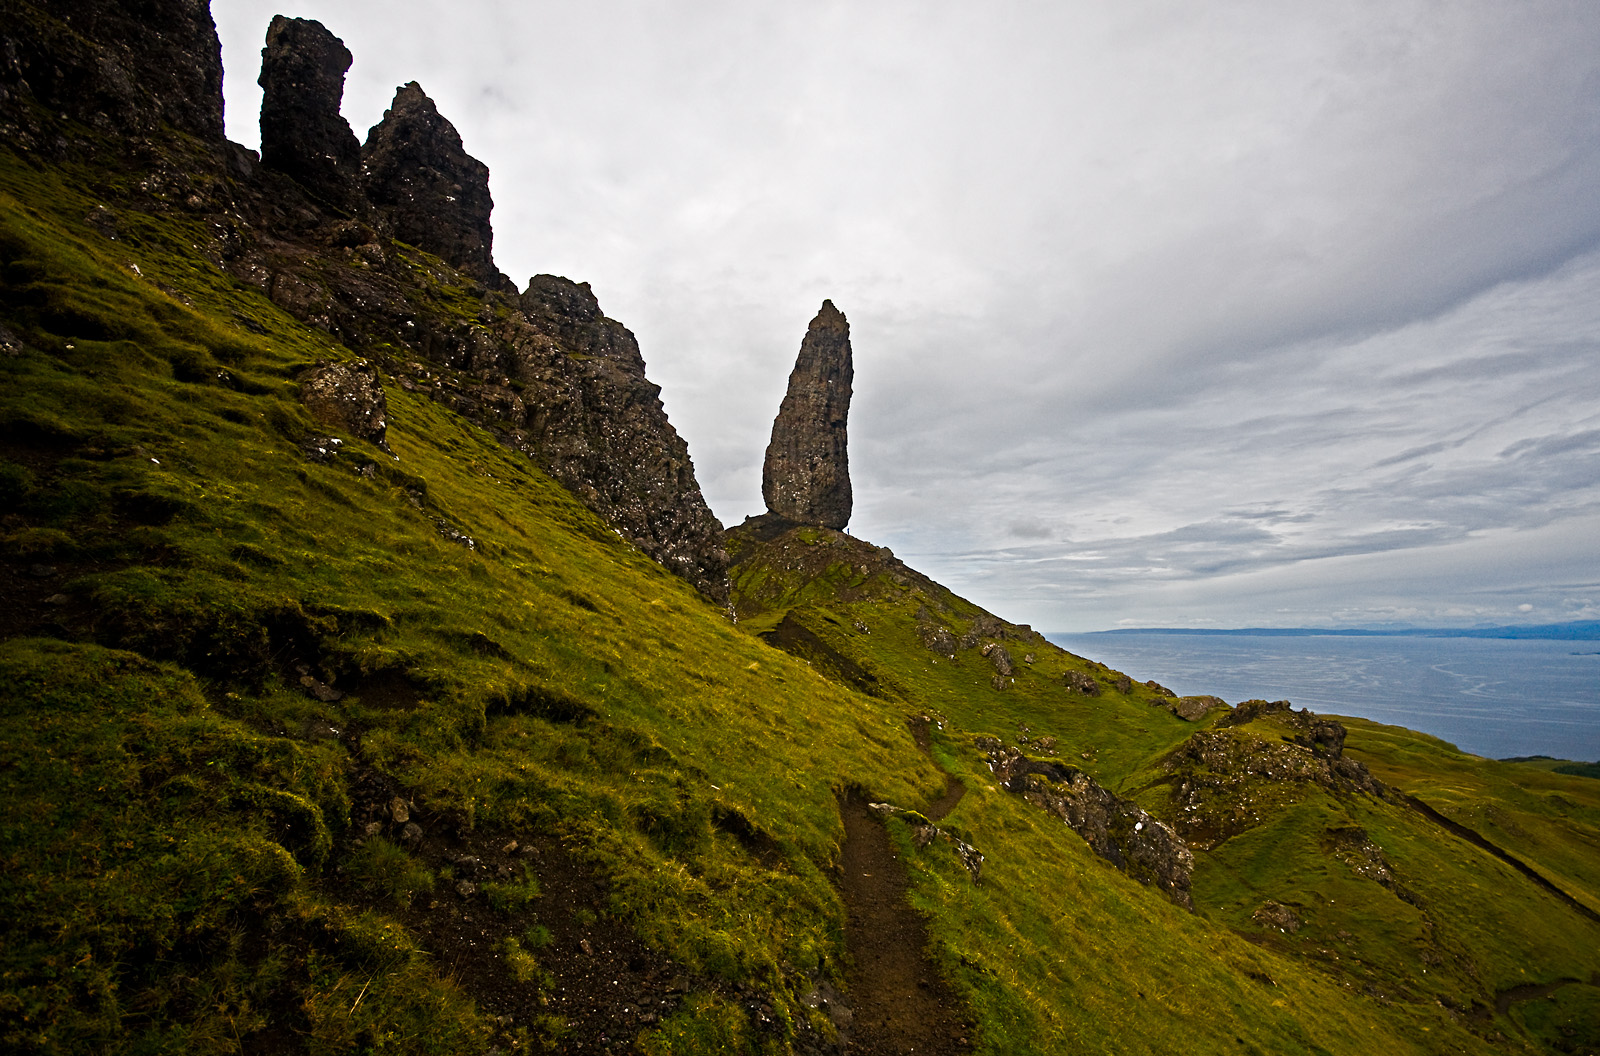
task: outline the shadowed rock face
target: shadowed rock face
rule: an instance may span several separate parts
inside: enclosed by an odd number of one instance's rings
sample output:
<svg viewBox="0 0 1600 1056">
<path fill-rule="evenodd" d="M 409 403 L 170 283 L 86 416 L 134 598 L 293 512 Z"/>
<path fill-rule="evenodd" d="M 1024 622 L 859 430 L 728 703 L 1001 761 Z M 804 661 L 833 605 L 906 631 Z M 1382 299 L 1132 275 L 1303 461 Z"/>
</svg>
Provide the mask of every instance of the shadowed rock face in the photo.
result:
<svg viewBox="0 0 1600 1056">
<path fill-rule="evenodd" d="M 852 353 L 847 320 L 829 301 L 825 301 L 807 331 L 774 426 L 764 463 L 762 496 L 770 512 L 789 521 L 843 530 L 850 520 L 852 505 L 847 453 L 847 421 L 853 377 Z"/>
<path fill-rule="evenodd" d="M 465 153 L 460 135 L 415 81 L 400 88 L 382 121 L 371 129 L 362 153 L 366 196 L 393 227 L 394 237 L 435 254 L 477 280 L 504 292 L 516 292 L 493 264 L 491 216 L 493 204 L 488 185 L 488 167 Z"/>
<path fill-rule="evenodd" d="M 515 353 L 508 370 L 524 385 L 518 425 L 510 433 L 514 442 L 654 559 L 721 604 L 728 599 L 728 557 L 722 545 L 722 527 L 702 498 L 686 444 L 667 419 L 657 387 L 648 380 L 635 337 L 620 323 L 605 316 L 588 284 L 549 275 L 534 276 L 519 300 L 524 324 L 513 341 Z"/>
<path fill-rule="evenodd" d="M 60 113 L 102 131 L 133 137 L 150 135 L 165 125 L 203 139 L 223 140 L 222 72 L 220 46 L 206 0 L 31 0 L 0 1 L 0 130 L 15 146 L 55 153 L 54 135 L 46 135 L 41 118 Z M 43 116 L 28 105 L 30 101 L 43 108 Z"/>
<path fill-rule="evenodd" d="M 316 196 L 340 208 L 350 209 L 360 200 L 361 146 L 340 112 L 345 75 L 353 60 L 344 43 L 317 21 L 277 16 L 269 25 L 258 82 L 264 91 L 260 119 L 262 164 L 289 175 Z"/>
</svg>

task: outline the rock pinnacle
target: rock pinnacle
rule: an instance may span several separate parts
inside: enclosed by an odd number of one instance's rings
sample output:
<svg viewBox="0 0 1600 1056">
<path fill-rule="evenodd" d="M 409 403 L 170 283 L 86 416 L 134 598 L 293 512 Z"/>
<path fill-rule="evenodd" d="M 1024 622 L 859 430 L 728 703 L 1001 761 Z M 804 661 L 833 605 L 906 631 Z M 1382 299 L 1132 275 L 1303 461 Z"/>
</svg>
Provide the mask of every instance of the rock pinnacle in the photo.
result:
<svg viewBox="0 0 1600 1056">
<path fill-rule="evenodd" d="M 791 521 L 842 530 L 849 523 L 852 507 L 847 451 L 847 416 L 852 393 L 853 367 L 848 322 L 828 299 L 810 324 L 789 380 L 787 392 L 776 418 L 764 461 L 763 497 L 770 513 Z"/>
<path fill-rule="evenodd" d="M 260 119 L 262 164 L 288 174 L 314 194 L 339 208 L 351 209 L 360 193 L 361 147 L 340 111 L 345 75 L 353 61 L 349 49 L 319 22 L 277 15 L 269 25 L 258 84 L 264 89 Z"/>
</svg>

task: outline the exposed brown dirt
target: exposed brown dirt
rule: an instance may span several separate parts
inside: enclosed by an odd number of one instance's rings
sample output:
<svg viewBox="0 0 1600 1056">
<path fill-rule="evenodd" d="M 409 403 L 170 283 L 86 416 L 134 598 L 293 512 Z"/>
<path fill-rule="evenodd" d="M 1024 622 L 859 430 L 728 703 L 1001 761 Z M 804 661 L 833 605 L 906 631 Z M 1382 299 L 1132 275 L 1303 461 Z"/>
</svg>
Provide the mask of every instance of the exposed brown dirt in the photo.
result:
<svg viewBox="0 0 1600 1056">
<path fill-rule="evenodd" d="M 841 866 L 841 891 L 847 908 L 846 941 L 850 962 L 847 983 L 855 1020 L 846 1051 L 857 1056 L 901 1056 L 909 1053 L 949 1056 L 970 1052 L 969 1031 L 959 1003 L 928 957 L 926 927 L 907 899 L 909 886 L 903 862 L 899 861 L 884 826 L 861 796 L 846 796 L 840 805 L 846 833 Z"/>
</svg>

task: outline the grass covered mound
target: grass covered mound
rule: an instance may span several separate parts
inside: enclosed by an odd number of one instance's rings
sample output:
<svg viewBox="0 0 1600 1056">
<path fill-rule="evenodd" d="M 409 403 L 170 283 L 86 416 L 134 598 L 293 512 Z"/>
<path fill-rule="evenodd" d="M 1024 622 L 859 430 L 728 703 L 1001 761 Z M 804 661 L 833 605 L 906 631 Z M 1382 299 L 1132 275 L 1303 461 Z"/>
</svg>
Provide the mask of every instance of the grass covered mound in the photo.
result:
<svg viewBox="0 0 1600 1056">
<path fill-rule="evenodd" d="M 1227 727 L 1228 708 L 1193 708 L 982 612 L 870 545 L 827 530 L 772 527 L 729 533 L 739 623 L 650 560 L 544 474 L 438 400 L 397 383 L 381 347 L 361 349 L 387 392 L 387 449 L 316 423 L 301 403 L 300 378 L 314 364 L 358 357 L 220 268 L 203 218 L 136 197 L 137 173 L 31 163 L 0 152 L 0 827 L 0 1043 L 13 1052 L 535 1051 L 604 1043 L 651 1053 L 831 1051 L 841 1022 L 818 997 L 845 987 L 839 795 L 851 789 L 915 812 L 939 801 L 952 774 L 968 791 L 923 846 L 915 813 L 888 820 L 937 966 L 971 1019 L 976 1052 L 1191 1052 L 1565 1051 L 1592 1036 L 1593 986 L 1599 943 L 1600 783 L 1531 766 L 1485 763 L 1419 735 L 1349 720 L 1344 752 L 1394 795 L 1242 772 L 1213 802 L 1250 822 L 1195 855 L 1192 914 L 1118 870 L 1069 826 L 993 780 L 984 743 L 1077 767 L 1101 788 L 1183 832 L 1177 760 L 1201 733 L 1273 754 L 1300 734 L 1273 715 Z M 449 268 L 398 244 L 417 260 L 418 302 Z M 1407 795 L 1481 838 L 1491 851 L 1419 811 Z M 979 881 L 952 849 L 961 842 L 985 855 Z"/>
</svg>

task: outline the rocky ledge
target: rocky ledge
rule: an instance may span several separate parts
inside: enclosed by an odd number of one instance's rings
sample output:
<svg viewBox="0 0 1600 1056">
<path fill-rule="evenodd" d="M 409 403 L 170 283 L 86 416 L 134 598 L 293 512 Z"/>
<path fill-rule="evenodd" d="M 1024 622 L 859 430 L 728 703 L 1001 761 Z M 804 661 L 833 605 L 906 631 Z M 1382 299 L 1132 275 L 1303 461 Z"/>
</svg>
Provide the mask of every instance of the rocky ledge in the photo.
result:
<svg viewBox="0 0 1600 1056">
<path fill-rule="evenodd" d="M 995 737 L 982 737 L 977 741 L 998 781 L 1007 789 L 1067 823 L 1100 856 L 1140 883 L 1159 887 L 1175 905 L 1194 911 L 1190 889 L 1194 860 L 1192 851 L 1174 829 L 1131 802 L 1116 796 L 1078 768 L 1052 761 L 1028 758 L 1018 748 L 1005 746 Z"/>
</svg>

